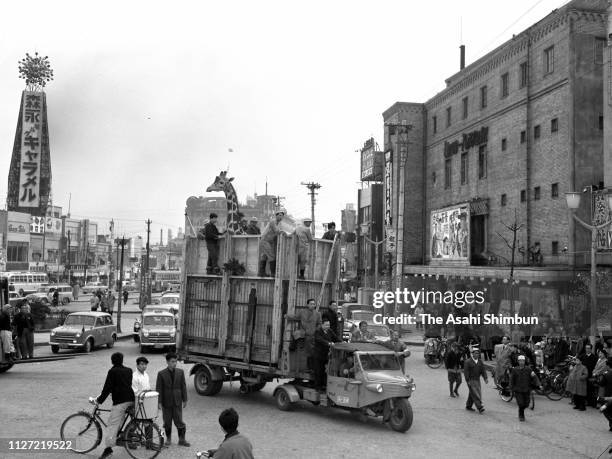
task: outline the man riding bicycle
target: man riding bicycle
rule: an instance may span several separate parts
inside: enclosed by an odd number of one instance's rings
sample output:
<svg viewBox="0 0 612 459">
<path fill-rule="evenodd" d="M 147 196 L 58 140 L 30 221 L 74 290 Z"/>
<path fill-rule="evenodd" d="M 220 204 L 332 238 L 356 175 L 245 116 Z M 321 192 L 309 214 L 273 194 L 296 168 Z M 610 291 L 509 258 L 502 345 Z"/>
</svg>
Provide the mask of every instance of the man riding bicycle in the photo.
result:
<svg viewBox="0 0 612 459">
<path fill-rule="evenodd" d="M 109 394 L 112 395 L 113 406 L 111 410 L 107 427 L 106 447 L 99 459 L 103 459 L 112 456 L 113 452 L 112 448 L 116 443 L 116 439 L 117 433 L 124 419 L 126 410 L 134 404 L 134 393 L 132 387 L 132 369 L 123 366 L 123 353 L 116 352 L 111 356 L 111 360 L 113 367 L 108 371 L 107 376 L 102 392 L 96 399 L 96 404 L 103 404 Z"/>
</svg>

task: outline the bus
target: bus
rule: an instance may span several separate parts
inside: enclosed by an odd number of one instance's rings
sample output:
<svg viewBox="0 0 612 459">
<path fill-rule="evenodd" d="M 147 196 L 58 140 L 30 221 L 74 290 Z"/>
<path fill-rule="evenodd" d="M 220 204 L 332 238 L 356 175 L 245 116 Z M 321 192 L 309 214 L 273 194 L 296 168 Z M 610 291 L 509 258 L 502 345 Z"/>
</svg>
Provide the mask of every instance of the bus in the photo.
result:
<svg viewBox="0 0 612 459">
<path fill-rule="evenodd" d="M 168 289 L 169 284 L 176 284 L 181 282 L 181 275 L 180 270 L 152 270 L 151 275 L 151 288 L 153 292 L 162 292 Z"/>
<path fill-rule="evenodd" d="M 8 279 L 9 291 L 14 291 L 18 293 L 22 296 L 32 293 L 35 293 L 40 287 L 49 283 L 49 279 L 47 273 L 35 272 L 5 272 L 0 273 L 0 277 L 4 277 Z"/>
</svg>

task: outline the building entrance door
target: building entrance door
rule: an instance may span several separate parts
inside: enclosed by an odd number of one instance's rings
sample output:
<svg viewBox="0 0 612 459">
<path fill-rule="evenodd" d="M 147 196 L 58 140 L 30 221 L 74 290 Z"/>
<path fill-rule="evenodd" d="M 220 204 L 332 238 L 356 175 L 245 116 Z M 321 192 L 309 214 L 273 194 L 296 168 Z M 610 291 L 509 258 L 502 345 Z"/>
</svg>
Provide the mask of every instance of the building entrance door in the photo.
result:
<svg viewBox="0 0 612 459">
<path fill-rule="evenodd" d="M 471 259 L 470 261 L 472 265 L 485 265 L 487 261 L 487 258 L 485 254 L 486 250 L 486 215 L 477 215 L 470 218 L 470 249 Z"/>
</svg>

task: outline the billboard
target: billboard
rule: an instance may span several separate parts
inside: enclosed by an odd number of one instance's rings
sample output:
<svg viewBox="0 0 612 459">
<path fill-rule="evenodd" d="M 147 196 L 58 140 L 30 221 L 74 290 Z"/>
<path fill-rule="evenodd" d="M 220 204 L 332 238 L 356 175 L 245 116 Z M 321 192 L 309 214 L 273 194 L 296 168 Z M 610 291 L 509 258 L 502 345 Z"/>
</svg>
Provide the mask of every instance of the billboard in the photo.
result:
<svg viewBox="0 0 612 459">
<path fill-rule="evenodd" d="M 385 204 L 384 213 L 385 211 L 384 223 L 386 227 L 392 226 L 392 203 L 393 205 L 392 196 L 392 174 L 393 170 L 392 165 L 392 152 L 388 150 L 385 154 L 384 186 L 385 188 Z"/>
<path fill-rule="evenodd" d="M 9 211 L 8 213 L 7 232 L 7 241 L 30 242 L 30 230 L 31 216 L 25 213 Z"/>
<path fill-rule="evenodd" d="M 42 110 L 43 106 L 42 93 L 36 92 L 25 92 L 23 100 L 22 115 L 21 156 L 19 186 L 19 192 L 18 207 L 38 207 L 40 203 L 40 181 L 41 159 L 42 129 Z"/>
<path fill-rule="evenodd" d="M 45 232 L 45 228 L 46 224 L 45 217 L 31 216 L 30 231 L 31 234 L 44 234 Z"/>
<path fill-rule="evenodd" d="M 382 174 L 384 158 L 382 152 L 375 151 L 376 143 L 372 137 L 365 142 L 361 152 L 361 181 L 382 181 Z"/>
<path fill-rule="evenodd" d="M 469 261 L 470 233 L 469 223 L 470 219 L 469 204 L 463 204 L 447 208 L 432 211 L 430 228 L 431 238 L 431 259 L 454 260 Z"/>
<path fill-rule="evenodd" d="M 46 217 L 46 225 L 45 232 L 48 234 L 61 235 L 62 229 L 62 223 L 61 219 L 52 217 Z"/>
</svg>

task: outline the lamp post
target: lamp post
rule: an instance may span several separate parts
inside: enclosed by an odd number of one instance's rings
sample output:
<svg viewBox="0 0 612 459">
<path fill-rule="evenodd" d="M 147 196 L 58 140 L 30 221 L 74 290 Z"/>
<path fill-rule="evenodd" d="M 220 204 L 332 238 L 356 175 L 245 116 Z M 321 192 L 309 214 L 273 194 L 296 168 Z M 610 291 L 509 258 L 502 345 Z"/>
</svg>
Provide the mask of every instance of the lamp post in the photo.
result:
<svg viewBox="0 0 612 459">
<path fill-rule="evenodd" d="M 597 333 L 597 289 L 596 266 L 597 231 L 611 224 L 612 220 L 608 219 L 603 223 L 596 224 L 593 215 L 591 215 L 591 225 L 576 216 L 575 212 L 578 208 L 580 204 L 581 193 L 577 192 L 566 192 L 566 202 L 572 219 L 576 221 L 581 226 L 591 231 L 591 279 L 590 286 L 591 308 L 591 342 L 593 342 Z M 612 194 L 607 193 L 607 200 L 608 208 L 612 210 Z M 570 234 L 570 238 L 574 236 Z M 587 187 L 585 191 L 589 188 Z"/>
</svg>

